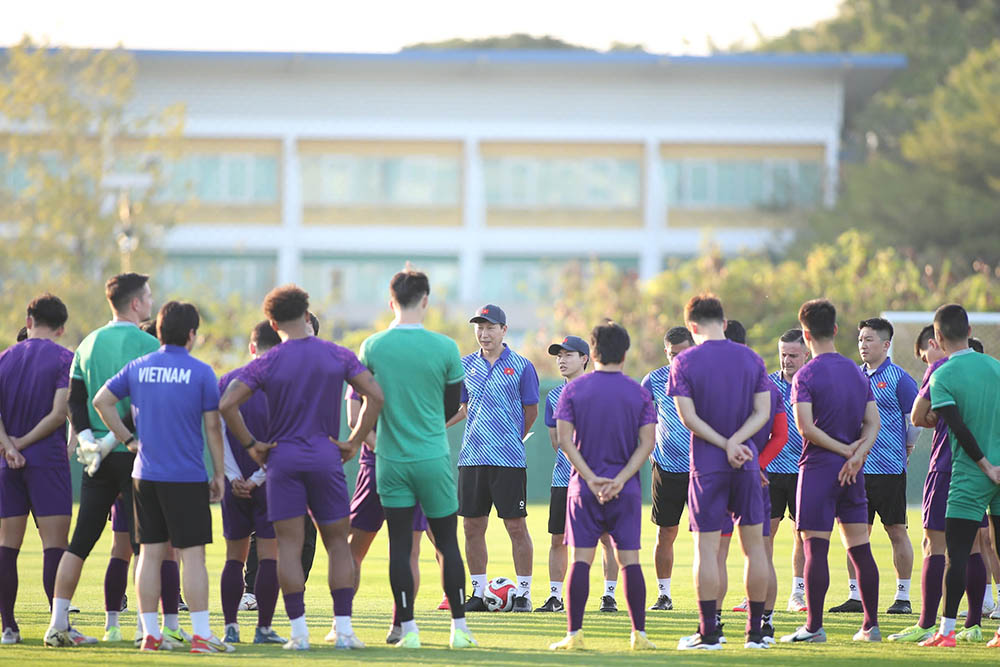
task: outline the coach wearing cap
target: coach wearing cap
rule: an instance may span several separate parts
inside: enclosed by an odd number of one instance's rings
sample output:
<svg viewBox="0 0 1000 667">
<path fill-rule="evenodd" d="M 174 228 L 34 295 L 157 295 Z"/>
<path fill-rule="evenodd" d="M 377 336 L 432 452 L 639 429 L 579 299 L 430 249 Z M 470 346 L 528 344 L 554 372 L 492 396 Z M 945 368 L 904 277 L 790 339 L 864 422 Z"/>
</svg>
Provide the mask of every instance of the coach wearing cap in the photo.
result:
<svg viewBox="0 0 1000 667">
<path fill-rule="evenodd" d="M 506 314 L 497 305 L 489 304 L 477 310 L 470 320 L 480 347 L 478 351 L 462 358 L 465 376 L 460 412 L 450 420 L 449 425 L 467 418 L 458 464 L 459 513 L 464 519 L 466 558 L 473 584 L 472 595 L 466 605 L 466 611 L 486 611 L 483 595 L 486 587 L 488 555 L 485 536 L 491 507 L 495 507 L 511 539 L 517 583 L 513 611 L 531 612 L 530 590 L 532 575 L 533 546 L 526 524 L 526 464 L 524 439 L 538 415 L 539 387 L 537 373 L 530 361 L 511 350 L 503 340 L 507 330 Z"/>
</svg>

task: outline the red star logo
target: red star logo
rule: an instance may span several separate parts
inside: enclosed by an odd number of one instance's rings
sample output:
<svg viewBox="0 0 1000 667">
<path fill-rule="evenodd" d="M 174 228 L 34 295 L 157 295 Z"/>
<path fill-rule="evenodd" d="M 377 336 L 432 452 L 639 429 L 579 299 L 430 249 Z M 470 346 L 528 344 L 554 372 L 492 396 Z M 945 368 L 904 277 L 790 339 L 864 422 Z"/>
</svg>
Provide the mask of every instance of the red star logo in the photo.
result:
<svg viewBox="0 0 1000 667">
<path fill-rule="evenodd" d="M 887 383 L 883 381 L 877 383 L 877 387 L 881 389 L 883 389 L 887 387 Z"/>
<path fill-rule="evenodd" d="M 563 343 L 564 344 L 568 343 L 568 337 L 566 338 L 564 338 Z"/>
<path fill-rule="evenodd" d="M 482 308 L 480 312 L 481 315 L 485 315 L 489 314 L 489 309 L 487 308 Z"/>
<path fill-rule="evenodd" d="M 513 375 L 515 372 L 513 368 L 507 368 L 503 369 L 504 374 L 509 375 Z"/>
</svg>

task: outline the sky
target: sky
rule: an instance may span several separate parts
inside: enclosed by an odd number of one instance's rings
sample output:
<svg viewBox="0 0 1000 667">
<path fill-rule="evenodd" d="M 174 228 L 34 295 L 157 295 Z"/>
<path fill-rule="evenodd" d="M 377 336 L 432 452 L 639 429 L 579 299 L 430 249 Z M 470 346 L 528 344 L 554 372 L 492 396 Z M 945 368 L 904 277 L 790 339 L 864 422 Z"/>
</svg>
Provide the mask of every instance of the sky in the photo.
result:
<svg viewBox="0 0 1000 667">
<path fill-rule="evenodd" d="M 55 45 L 149 49 L 329 52 L 393 52 L 408 44 L 455 38 L 472 38 L 522 33 L 551 36 L 603 51 L 615 41 L 642 45 L 650 52 L 671 54 L 701 54 L 710 51 L 710 42 L 723 49 L 739 42 L 750 48 L 756 43 L 755 25 L 765 36 L 774 36 L 834 16 L 841 0 L 492 0 L 241 0 L 50 0 L 6 1 L 0 26 L 0 45 L 13 45 L 25 35 Z"/>
</svg>

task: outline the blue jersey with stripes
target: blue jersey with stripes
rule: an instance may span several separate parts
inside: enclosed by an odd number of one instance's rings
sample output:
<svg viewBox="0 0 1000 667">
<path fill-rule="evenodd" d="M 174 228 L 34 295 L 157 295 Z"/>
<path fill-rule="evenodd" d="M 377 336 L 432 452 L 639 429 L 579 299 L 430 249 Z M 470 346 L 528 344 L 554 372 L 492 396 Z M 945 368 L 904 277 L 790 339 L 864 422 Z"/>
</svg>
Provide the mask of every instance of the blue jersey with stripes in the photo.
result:
<svg viewBox="0 0 1000 667">
<path fill-rule="evenodd" d="M 670 365 L 650 371 L 640 384 L 650 392 L 657 410 L 656 436 L 652 459 L 663 471 L 674 473 L 688 473 L 690 468 L 690 452 L 691 434 L 681 421 L 677 412 L 674 399 L 667 394 L 667 386 L 669 379 Z"/>
<path fill-rule="evenodd" d="M 784 447 L 766 468 L 766 472 L 781 474 L 799 474 L 799 461 L 802 451 L 802 438 L 797 428 L 791 400 L 792 383 L 785 381 L 781 369 L 768 376 L 781 393 L 788 424 L 788 439 Z"/>
<path fill-rule="evenodd" d="M 526 460 L 523 440 L 524 420 L 523 405 L 536 405 L 539 401 L 538 376 L 531 362 L 511 350 L 504 343 L 504 349 L 496 362 L 491 365 L 479 351 L 461 358 L 465 373 L 461 402 L 467 404 L 467 417 L 458 466 L 492 466 L 526 468 Z"/>
<path fill-rule="evenodd" d="M 864 475 L 883 474 L 900 474 L 906 471 L 906 434 L 909 423 L 909 415 L 918 390 L 915 380 L 888 358 L 874 372 L 869 373 L 865 365 L 861 365 L 861 370 L 868 375 L 879 413 L 881 424 L 876 440 L 864 465 Z"/>
<path fill-rule="evenodd" d="M 551 487 L 568 487 L 572 470 L 572 466 L 561 448 L 557 448 L 551 483 Z M 545 425 L 550 428 L 556 428 L 555 413 L 559 399 L 566 384 L 564 383 L 549 391 L 546 399 L 544 417 Z"/>
</svg>

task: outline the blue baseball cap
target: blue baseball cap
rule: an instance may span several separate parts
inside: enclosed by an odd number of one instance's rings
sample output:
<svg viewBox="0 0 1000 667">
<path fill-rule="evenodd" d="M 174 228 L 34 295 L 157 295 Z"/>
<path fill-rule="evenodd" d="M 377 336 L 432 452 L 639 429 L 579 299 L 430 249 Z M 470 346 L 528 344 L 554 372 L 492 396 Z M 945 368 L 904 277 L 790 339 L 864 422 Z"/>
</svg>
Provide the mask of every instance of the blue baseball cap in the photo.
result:
<svg viewBox="0 0 1000 667">
<path fill-rule="evenodd" d="M 487 304 L 476 311 L 478 312 L 468 321 L 471 323 L 484 322 L 488 322 L 504 326 L 506 325 L 506 316 L 503 310 L 499 307 L 493 304 Z"/>
<path fill-rule="evenodd" d="M 575 351 L 583 355 L 590 356 L 590 348 L 588 343 L 580 337 L 574 336 L 566 336 L 561 342 L 551 344 L 548 349 L 549 355 L 556 356 L 562 350 Z"/>
</svg>

